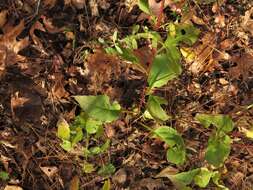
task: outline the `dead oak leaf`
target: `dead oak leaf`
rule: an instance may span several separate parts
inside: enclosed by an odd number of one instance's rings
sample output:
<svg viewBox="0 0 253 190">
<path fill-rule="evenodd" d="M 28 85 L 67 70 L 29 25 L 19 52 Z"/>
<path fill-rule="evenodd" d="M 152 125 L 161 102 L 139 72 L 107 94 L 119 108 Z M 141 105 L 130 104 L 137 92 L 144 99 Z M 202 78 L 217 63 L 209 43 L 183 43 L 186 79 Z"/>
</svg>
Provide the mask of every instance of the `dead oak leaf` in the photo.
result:
<svg viewBox="0 0 253 190">
<path fill-rule="evenodd" d="M 7 21 L 7 17 L 8 11 L 6 10 L 2 10 L 0 13 L 0 28 L 2 28 L 5 24 Z"/>
<path fill-rule="evenodd" d="M 211 57 L 213 53 L 215 44 L 215 38 L 213 33 L 207 33 L 201 40 L 202 44 L 201 44 L 197 46 L 199 47 L 195 48 L 195 52 L 196 58 L 189 68 L 192 73 L 197 74 L 203 71 L 205 71 L 207 70 L 207 66 L 210 67 L 210 60 L 212 60 Z"/>
<path fill-rule="evenodd" d="M 244 21 L 241 23 L 242 28 L 246 31 L 250 33 L 252 36 L 253 34 L 253 20 L 251 16 L 253 15 L 253 6 L 251 9 L 245 12 L 245 15 L 242 20 Z"/>
<path fill-rule="evenodd" d="M 15 64 L 15 63 L 26 60 L 26 58 L 20 55 L 18 55 L 19 51 L 23 49 L 29 45 L 29 38 L 27 37 L 18 41 L 17 42 L 17 37 L 24 29 L 24 20 L 22 20 L 17 26 L 10 28 L 12 29 L 7 31 L 3 34 L 5 35 L 0 36 L 0 76 L 4 73 L 6 66 Z"/>
<path fill-rule="evenodd" d="M 251 54 L 247 53 L 245 53 L 245 54 L 238 58 L 234 58 L 236 59 L 234 60 L 237 64 L 237 66 L 231 68 L 229 71 L 230 76 L 234 79 L 239 79 L 241 75 L 244 82 L 249 77 L 251 72 L 253 72 L 253 56 Z"/>
<path fill-rule="evenodd" d="M 40 39 L 40 38 L 35 35 L 35 30 L 39 30 L 45 32 L 46 32 L 45 28 L 44 28 L 43 24 L 38 21 L 36 21 L 34 25 L 33 23 L 33 26 L 30 28 L 29 33 L 35 46 L 35 48 L 44 54 L 47 54 L 45 49 Z"/>
</svg>

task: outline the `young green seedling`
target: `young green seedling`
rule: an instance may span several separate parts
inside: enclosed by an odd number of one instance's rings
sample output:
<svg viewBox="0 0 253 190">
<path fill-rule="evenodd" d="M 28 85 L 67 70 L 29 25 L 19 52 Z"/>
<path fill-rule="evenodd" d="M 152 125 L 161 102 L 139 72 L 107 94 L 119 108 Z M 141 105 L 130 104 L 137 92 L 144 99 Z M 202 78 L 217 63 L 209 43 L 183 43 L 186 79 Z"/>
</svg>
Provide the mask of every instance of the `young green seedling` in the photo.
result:
<svg viewBox="0 0 253 190">
<path fill-rule="evenodd" d="M 231 147 L 230 145 L 232 140 L 231 141 L 230 137 L 226 134 L 232 131 L 234 127 L 234 124 L 230 117 L 226 115 L 218 115 L 220 114 L 215 115 L 201 114 L 197 114 L 195 118 L 206 128 L 208 128 L 212 125 L 213 125 L 217 128 L 214 131 L 213 135 L 209 138 L 208 142 L 208 146 L 205 155 L 205 159 L 211 164 L 216 167 L 218 167 L 222 166 L 224 162 L 227 158 L 229 156 Z"/>
</svg>

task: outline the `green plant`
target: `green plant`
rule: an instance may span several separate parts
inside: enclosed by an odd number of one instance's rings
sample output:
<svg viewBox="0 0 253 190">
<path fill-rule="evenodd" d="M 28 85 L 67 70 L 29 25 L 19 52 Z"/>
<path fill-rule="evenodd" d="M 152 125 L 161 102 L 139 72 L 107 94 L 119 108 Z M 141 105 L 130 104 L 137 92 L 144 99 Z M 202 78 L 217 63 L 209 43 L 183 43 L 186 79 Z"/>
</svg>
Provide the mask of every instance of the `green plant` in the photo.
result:
<svg viewBox="0 0 253 190">
<path fill-rule="evenodd" d="M 105 95 L 100 95 L 96 96 L 74 96 L 75 99 L 79 104 L 82 110 L 82 111 L 75 119 L 70 126 L 63 118 L 60 118 L 57 124 L 57 135 L 62 141 L 61 145 L 63 149 L 67 151 L 71 151 L 75 146 L 79 142 L 84 140 L 86 145 L 83 149 L 84 155 L 85 157 L 97 155 L 106 152 L 110 145 L 110 140 L 106 139 L 102 145 L 98 145 L 90 147 L 90 139 L 96 139 L 100 138 L 103 134 L 103 124 L 111 122 L 117 120 L 120 114 L 121 110 L 120 105 L 116 102 L 110 103 L 109 97 Z M 108 175 L 114 172 L 115 170 L 114 166 L 110 163 L 101 167 L 98 171 L 98 175 Z M 93 164 L 88 163 L 84 163 L 83 170 L 86 173 L 90 173 L 96 170 Z"/>
<path fill-rule="evenodd" d="M 185 160 L 185 147 L 183 139 L 177 132 L 176 130 L 170 127 L 166 126 L 162 126 L 153 131 L 155 135 L 166 143 L 169 147 L 167 151 L 167 160 L 175 164 L 183 164 Z"/>
<path fill-rule="evenodd" d="M 195 118 L 206 128 L 208 128 L 212 125 L 216 127 L 216 128 L 213 133 L 210 137 L 208 141 L 208 144 L 207 149 L 205 155 L 205 159 L 211 164 L 216 167 L 218 167 L 222 166 L 224 162 L 227 158 L 229 156 L 231 147 L 230 145 L 232 140 L 231 141 L 230 137 L 226 134 L 232 131 L 234 127 L 234 124 L 230 117 L 226 115 L 219 115 L 197 114 Z"/>
<path fill-rule="evenodd" d="M 4 181 L 10 180 L 9 179 L 9 174 L 8 173 L 4 171 L 0 171 L 0 179 Z"/>
<path fill-rule="evenodd" d="M 175 174 L 173 173 L 169 170 L 165 169 L 159 173 L 156 177 L 165 177 L 169 178 L 176 187 L 181 190 L 189 190 L 193 189 L 188 186 L 189 185 L 194 182 L 194 184 L 201 188 L 205 188 L 209 184 L 211 179 L 212 179 L 212 182 L 219 188 L 217 189 L 225 190 L 229 190 L 224 185 L 220 184 L 220 175 L 218 171 L 214 171 L 207 169 L 209 168 L 202 167 L 200 168 L 195 169 L 185 172 L 177 173 Z"/>
</svg>

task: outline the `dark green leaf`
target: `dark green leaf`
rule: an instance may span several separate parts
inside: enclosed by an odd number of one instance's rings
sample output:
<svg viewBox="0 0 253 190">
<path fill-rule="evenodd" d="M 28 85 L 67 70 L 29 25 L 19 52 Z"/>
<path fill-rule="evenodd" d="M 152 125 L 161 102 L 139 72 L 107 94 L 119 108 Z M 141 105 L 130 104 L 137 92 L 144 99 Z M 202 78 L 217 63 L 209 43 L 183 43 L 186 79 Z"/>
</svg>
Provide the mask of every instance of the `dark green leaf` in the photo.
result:
<svg viewBox="0 0 253 190">
<path fill-rule="evenodd" d="M 201 168 L 200 172 L 195 176 L 194 180 L 195 184 L 202 188 L 204 188 L 209 184 L 211 177 L 212 179 L 213 173 L 213 172 L 208 170 L 207 168 Z"/>
<path fill-rule="evenodd" d="M 184 146 L 184 143 L 182 137 L 178 134 L 176 130 L 171 127 L 166 126 L 162 126 L 160 127 L 155 130 L 154 131 L 155 135 L 156 135 L 168 145 L 172 147 L 177 144 L 181 146 Z"/>
<path fill-rule="evenodd" d="M 195 118 L 205 127 L 208 128 L 211 124 L 215 125 L 218 129 L 225 132 L 226 133 L 232 131 L 234 127 L 234 124 L 232 120 L 229 116 L 225 115 L 218 114 L 214 115 L 206 114 L 197 114 Z"/>
<path fill-rule="evenodd" d="M 185 161 L 185 149 L 184 147 L 176 146 L 171 148 L 170 147 L 167 151 L 167 155 L 166 153 L 167 159 L 168 161 L 175 164 L 180 165 L 184 163 Z"/>
<path fill-rule="evenodd" d="M 218 186 L 220 190 L 230 190 L 228 188 L 221 184 L 220 185 L 219 179 L 220 181 L 220 173 L 217 171 L 213 173 L 213 175 L 212 179 L 213 183 L 217 185 Z"/>
<path fill-rule="evenodd" d="M 191 184 L 196 175 L 198 175 L 200 171 L 200 169 L 198 168 L 196 169 L 194 169 L 186 172 L 182 172 L 178 174 L 176 174 L 170 177 L 170 179 L 171 179 L 173 183 L 187 185 Z"/>
<path fill-rule="evenodd" d="M 166 99 L 156 96 L 150 95 L 147 103 L 147 109 L 149 113 L 150 113 L 153 118 L 161 121 L 165 121 L 169 119 L 170 118 L 167 114 L 162 108 L 161 105 L 165 104 L 166 106 L 167 104 L 167 103 Z"/>
<path fill-rule="evenodd" d="M 74 132 L 75 132 L 75 133 L 72 138 L 71 143 L 72 141 L 72 146 L 73 146 L 77 143 L 81 141 L 83 138 L 83 133 L 82 128 L 78 127 L 79 128 L 76 128 Z"/>
<path fill-rule="evenodd" d="M 4 171 L 0 171 L 0 179 L 4 181 L 7 181 L 9 178 L 9 174 L 8 173 Z"/>
<path fill-rule="evenodd" d="M 110 163 L 110 164 L 105 165 L 100 168 L 98 172 L 99 175 L 104 176 L 109 176 L 115 172 L 116 170 L 116 169 L 113 164 Z"/>
<path fill-rule="evenodd" d="M 96 155 L 101 153 L 101 148 L 98 146 L 94 147 L 93 147 L 89 149 L 90 154 Z"/>
<path fill-rule="evenodd" d="M 163 127 L 160 127 L 154 131 L 155 135 L 157 136 L 167 144 L 170 146 L 168 150 L 167 151 L 167 160 L 175 164 L 183 164 L 185 160 L 185 147 L 183 139 L 177 132 L 176 130 L 170 127 L 165 126 L 161 126 Z"/>
<path fill-rule="evenodd" d="M 182 70 L 180 65 L 179 62 L 176 62 L 169 58 L 167 54 L 159 54 L 154 58 L 148 78 L 148 82 L 149 86 L 152 90 L 152 88 L 160 87 L 166 84 L 167 84 L 168 81 L 176 77 L 180 74 L 181 74 Z"/>
<path fill-rule="evenodd" d="M 120 112 L 120 105 L 116 102 L 115 102 L 111 104 L 110 103 L 109 97 L 105 95 L 100 95 L 96 96 L 74 96 L 74 97 L 79 104 L 80 106 L 89 116 L 101 121 L 106 122 L 111 122 L 118 119 Z"/>
<path fill-rule="evenodd" d="M 101 127 L 102 123 L 103 122 L 96 120 L 95 120 L 91 118 L 89 118 L 88 120 L 87 118 L 86 125 L 86 130 L 88 134 L 96 134 L 99 128 L 100 125 Z"/>
<path fill-rule="evenodd" d="M 231 140 L 229 136 L 225 135 L 222 137 L 210 137 L 208 141 L 208 146 L 206 151 L 205 158 L 209 163 L 216 167 L 217 167 L 221 166 L 229 155 L 230 153 L 230 148 Z"/>
<path fill-rule="evenodd" d="M 138 5 L 140 9 L 141 10 L 145 13 L 147 14 L 151 14 L 151 12 L 149 6 L 148 0 L 138 0 Z"/>
</svg>

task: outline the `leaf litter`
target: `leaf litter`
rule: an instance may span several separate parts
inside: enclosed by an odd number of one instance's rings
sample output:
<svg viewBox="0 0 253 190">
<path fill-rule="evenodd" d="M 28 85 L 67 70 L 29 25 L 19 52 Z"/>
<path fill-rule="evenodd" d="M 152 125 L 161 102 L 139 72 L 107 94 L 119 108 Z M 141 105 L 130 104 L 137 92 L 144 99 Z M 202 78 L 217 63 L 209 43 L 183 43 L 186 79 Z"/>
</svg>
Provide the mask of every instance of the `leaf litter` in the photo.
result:
<svg viewBox="0 0 253 190">
<path fill-rule="evenodd" d="M 177 131 L 174 141 L 163 142 L 163 139 L 153 139 L 151 132 L 144 127 L 149 126 L 157 132 L 157 125 L 153 120 L 140 118 L 131 108 L 141 102 L 149 101 L 141 96 L 147 87 L 145 74 L 116 56 L 105 52 L 103 44 L 97 42 L 97 38 L 103 38 L 106 43 L 110 43 L 110 38 L 116 28 L 120 38 L 130 34 L 133 23 L 153 25 L 148 15 L 143 16 L 137 5 L 139 1 L 99 1 L 67 0 L 63 1 L 47 0 L 34 3 L 23 1 L 9 1 L 5 4 L 0 3 L 0 154 L 0 171 L 8 172 L 9 180 L 0 182 L 0 186 L 6 189 L 102 189 L 170 189 L 188 186 L 198 190 L 197 185 L 204 187 L 208 181 L 213 181 L 206 187 L 211 190 L 217 186 L 221 188 L 227 187 L 231 189 L 252 189 L 252 174 L 253 170 L 252 157 L 252 106 L 253 101 L 252 62 L 252 9 L 249 1 L 224 1 L 220 4 L 212 1 L 147 1 L 153 14 L 158 18 L 158 24 L 151 28 L 157 30 L 164 38 L 166 26 L 158 25 L 174 21 L 192 23 L 201 31 L 201 36 L 193 47 L 181 43 L 180 48 L 183 57 L 181 61 L 183 73 L 160 89 L 154 87 L 155 97 L 162 95 L 166 100 L 156 104 L 157 109 L 150 112 L 171 128 L 164 128 Z M 92 157 L 85 157 L 81 147 L 86 146 L 84 141 L 78 143 L 72 152 L 67 152 L 62 149 L 60 139 L 71 140 L 78 132 L 78 128 L 73 134 L 73 126 L 69 125 L 81 111 L 74 100 L 77 95 L 90 97 L 89 95 L 106 99 L 106 105 L 97 104 L 96 109 L 87 108 L 88 102 L 80 107 L 89 111 L 92 119 L 102 119 L 107 122 L 114 121 L 103 125 L 105 132 L 98 140 L 91 139 L 89 146 L 100 145 L 94 150 L 101 150 L 107 138 L 111 140 L 108 152 Z M 205 148 L 208 144 L 219 146 L 216 140 L 207 140 L 213 136 L 212 128 L 203 128 L 194 118 L 197 113 L 228 114 L 235 123 L 234 130 L 228 134 L 233 141 L 229 142 L 231 146 L 230 155 L 223 167 L 219 168 L 220 177 L 209 167 L 203 157 L 208 156 L 208 160 L 216 164 L 211 155 L 211 146 L 206 153 Z M 132 51 L 146 71 L 155 60 L 154 52 L 150 45 L 138 40 L 141 46 Z M 179 154 L 176 158 L 170 155 L 178 146 L 188 154 L 179 161 Z M 182 178 L 191 172 L 191 180 L 181 182 Z M 84 173 L 84 164 L 93 168 L 88 172 Z M 60 132 L 56 130 L 57 122 L 62 126 Z M 106 180 L 102 175 L 111 176 Z M 177 164 L 186 159 L 183 165 Z M 101 117 L 96 118 L 98 111 Z M 180 143 L 183 137 L 185 144 Z M 177 163 L 172 165 L 168 160 Z M 123 114 L 119 114 L 119 110 L 123 110 Z M 116 101 L 123 107 L 119 108 Z M 224 160 L 221 154 L 219 159 Z M 202 177 L 208 180 L 201 181 Z M 103 114 L 105 109 L 108 114 Z M 101 176 L 95 171 L 100 171 Z"/>
</svg>

